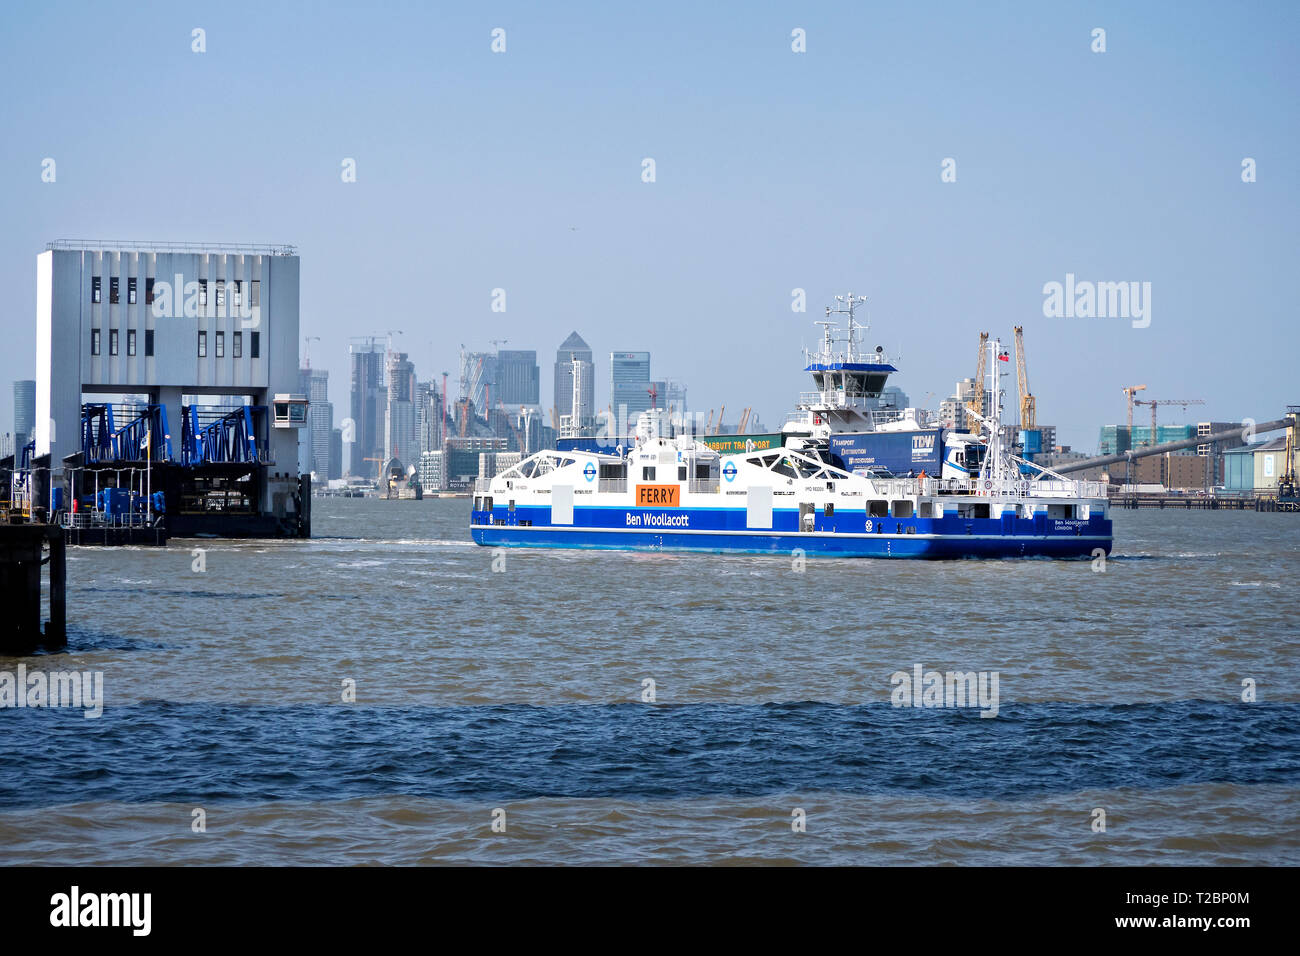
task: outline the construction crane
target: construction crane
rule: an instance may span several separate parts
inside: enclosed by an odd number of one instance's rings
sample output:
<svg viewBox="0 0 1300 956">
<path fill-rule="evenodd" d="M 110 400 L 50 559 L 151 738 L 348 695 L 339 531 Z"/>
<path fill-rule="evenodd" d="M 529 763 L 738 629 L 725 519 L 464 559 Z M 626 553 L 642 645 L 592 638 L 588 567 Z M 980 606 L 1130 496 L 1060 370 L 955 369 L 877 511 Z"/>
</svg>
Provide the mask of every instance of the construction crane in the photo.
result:
<svg viewBox="0 0 1300 956">
<path fill-rule="evenodd" d="M 304 352 L 304 368 L 310 369 L 310 343 L 313 341 L 321 341 L 320 336 L 308 336 L 303 338 L 305 343 Z"/>
<path fill-rule="evenodd" d="M 1279 478 L 1278 487 L 1278 498 L 1280 506 L 1287 510 L 1293 511 L 1300 507 L 1300 498 L 1297 494 L 1297 477 L 1295 469 L 1295 457 L 1297 445 L 1296 435 L 1297 429 L 1300 425 L 1300 406 L 1290 405 L 1286 418 L 1288 422 L 1285 439 L 1285 455 L 1282 474 Z"/>
<path fill-rule="evenodd" d="M 985 416 L 984 387 L 987 361 L 985 354 L 989 333 L 985 331 L 980 333 L 974 389 L 974 401 L 967 403 L 966 408 L 967 413 L 974 412 L 976 416 L 974 429 L 967 427 L 967 431 L 972 431 L 976 434 L 980 434 L 979 419 Z"/>
<path fill-rule="evenodd" d="M 1157 445 L 1157 407 L 1163 405 L 1178 405 L 1184 408 L 1193 405 L 1201 405 L 1205 404 L 1204 400 L 1197 399 L 1189 400 L 1133 400 L 1134 405 L 1149 405 L 1151 409 L 1151 431 L 1146 445 Z M 1132 445 L 1132 433 L 1130 424 L 1130 445 Z"/>
<path fill-rule="evenodd" d="M 1022 326 L 1014 326 L 1014 332 L 1019 402 L 1019 430 L 1030 431 L 1036 429 L 1036 412 L 1035 399 L 1029 388 Z"/>
<path fill-rule="evenodd" d="M 752 411 L 752 406 L 744 409 L 739 420 L 737 428 L 737 433 L 742 435 L 746 432 Z"/>
<path fill-rule="evenodd" d="M 1159 405 L 1181 405 L 1185 408 L 1190 405 L 1200 405 L 1205 404 L 1203 400 L 1145 400 L 1135 399 L 1132 404 L 1139 405 L 1149 405 L 1151 409 L 1151 419 L 1150 434 L 1146 445 L 1151 446 L 1158 444 L 1157 420 L 1157 410 Z M 1132 448 L 1132 428 L 1130 423 L 1130 448 Z M 1163 474 L 1163 463 L 1160 468 Z M 1162 482 L 1164 477 L 1162 473 Z"/>
<path fill-rule="evenodd" d="M 1127 407 L 1127 436 L 1129 447 L 1128 451 L 1132 449 L 1134 395 L 1138 392 L 1147 388 L 1145 384 L 1123 387 L 1122 390 L 1126 397 Z M 1131 458 L 1125 461 L 1125 484 L 1132 485 L 1132 462 Z M 1117 438 L 1115 452 L 1119 452 L 1119 442 Z"/>
<path fill-rule="evenodd" d="M 723 426 L 723 418 L 725 411 L 725 404 L 720 407 L 718 418 L 713 430 L 712 435 L 719 435 Z"/>
<path fill-rule="evenodd" d="M 712 434 L 713 416 L 713 409 L 710 408 L 708 420 L 703 433 L 707 436 Z"/>
</svg>

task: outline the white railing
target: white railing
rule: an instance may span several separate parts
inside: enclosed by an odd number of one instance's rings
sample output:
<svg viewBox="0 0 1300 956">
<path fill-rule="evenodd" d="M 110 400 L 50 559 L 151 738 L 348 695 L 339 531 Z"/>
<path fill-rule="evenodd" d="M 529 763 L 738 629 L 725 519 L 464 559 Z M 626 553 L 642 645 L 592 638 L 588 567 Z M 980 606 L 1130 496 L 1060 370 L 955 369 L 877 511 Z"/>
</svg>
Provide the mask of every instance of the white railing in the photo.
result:
<svg viewBox="0 0 1300 956">
<path fill-rule="evenodd" d="M 597 481 L 597 491 L 603 493 L 626 493 L 627 489 L 627 478 L 621 478 L 601 477 Z"/>
<path fill-rule="evenodd" d="M 688 491 L 695 493 L 706 493 L 710 494 L 717 493 L 720 487 L 720 481 L 717 479 L 691 479 L 688 484 Z"/>
<path fill-rule="evenodd" d="M 60 523 L 62 527 L 73 529 L 100 528 L 130 528 L 135 527 L 144 528 L 151 527 L 162 516 L 155 512 L 151 516 L 144 513 L 130 513 L 117 515 L 94 511 L 82 511 L 77 513 L 67 512 L 62 513 Z"/>
</svg>

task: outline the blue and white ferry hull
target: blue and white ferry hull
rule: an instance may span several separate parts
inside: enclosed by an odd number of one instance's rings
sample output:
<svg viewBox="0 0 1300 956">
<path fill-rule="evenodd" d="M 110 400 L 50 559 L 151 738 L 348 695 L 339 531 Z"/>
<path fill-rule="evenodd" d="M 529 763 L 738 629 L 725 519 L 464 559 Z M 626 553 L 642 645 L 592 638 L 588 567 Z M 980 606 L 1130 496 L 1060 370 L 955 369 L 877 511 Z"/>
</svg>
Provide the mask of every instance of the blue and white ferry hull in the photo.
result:
<svg viewBox="0 0 1300 956">
<path fill-rule="evenodd" d="M 919 478 L 875 479 L 854 475 L 788 449 L 722 456 L 688 439 L 658 439 L 638 445 L 626 458 L 573 451 L 539 453 L 490 481 L 480 482 L 471 517 L 472 539 L 482 546 L 725 552 L 841 557 L 933 558 L 1091 557 L 1111 551 L 1112 533 L 1105 497 L 1081 497 L 1090 488 L 1016 482 L 1005 488 L 982 488 L 978 482 Z"/>
</svg>

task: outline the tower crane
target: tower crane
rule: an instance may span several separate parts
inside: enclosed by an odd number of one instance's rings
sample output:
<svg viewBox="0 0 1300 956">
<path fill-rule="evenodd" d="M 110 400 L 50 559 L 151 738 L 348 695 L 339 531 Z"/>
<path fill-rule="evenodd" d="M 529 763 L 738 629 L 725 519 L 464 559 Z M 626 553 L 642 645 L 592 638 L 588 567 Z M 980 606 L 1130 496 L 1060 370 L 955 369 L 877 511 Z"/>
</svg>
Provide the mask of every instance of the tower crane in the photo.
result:
<svg viewBox="0 0 1300 956">
<path fill-rule="evenodd" d="M 1145 384 L 1123 387 L 1122 390 L 1126 397 L 1127 407 L 1127 434 L 1130 452 L 1132 449 L 1132 439 L 1134 394 L 1147 388 Z M 1127 458 L 1125 472 L 1125 484 L 1132 485 L 1132 460 Z M 1117 439 L 1115 452 L 1119 452 Z"/>
<path fill-rule="evenodd" d="M 1191 405 L 1204 405 L 1204 401 L 1199 399 L 1187 400 L 1145 400 L 1135 399 L 1132 404 L 1139 405 L 1149 405 L 1151 409 L 1151 422 L 1149 439 L 1146 445 L 1151 446 L 1158 444 L 1157 421 L 1157 410 L 1159 405 L 1181 405 L 1185 408 Z M 1132 446 L 1132 431 L 1130 425 L 1130 446 Z M 1163 463 L 1160 469 L 1163 473 Z"/>
<path fill-rule="evenodd" d="M 1133 400 L 1134 405 L 1148 405 L 1151 409 L 1151 430 L 1147 444 L 1152 445 L 1157 444 L 1157 408 L 1161 405 L 1178 405 L 1184 408 L 1193 405 L 1201 405 L 1205 404 L 1204 400 L 1196 399 L 1188 400 L 1179 399 L 1175 400 Z M 1130 424 L 1130 444 L 1132 443 L 1131 430 Z"/>
<path fill-rule="evenodd" d="M 1036 426 L 1036 406 L 1035 399 L 1029 389 L 1023 333 L 1023 326 L 1014 326 L 1014 340 L 1016 353 L 1020 430 L 1034 430 Z"/>
<path fill-rule="evenodd" d="M 974 401 L 966 404 L 966 411 L 976 413 L 977 419 L 984 417 L 986 413 L 984 384 L 985 382 L 986 362 L 985 354 L 989 333 L 985 331 L 980 333 L 979 345 L 977 357 L 977 369 L 974 387 Z M 978 425 L 973 431 L 977 434 L 981 434 Z"/>
</svg>

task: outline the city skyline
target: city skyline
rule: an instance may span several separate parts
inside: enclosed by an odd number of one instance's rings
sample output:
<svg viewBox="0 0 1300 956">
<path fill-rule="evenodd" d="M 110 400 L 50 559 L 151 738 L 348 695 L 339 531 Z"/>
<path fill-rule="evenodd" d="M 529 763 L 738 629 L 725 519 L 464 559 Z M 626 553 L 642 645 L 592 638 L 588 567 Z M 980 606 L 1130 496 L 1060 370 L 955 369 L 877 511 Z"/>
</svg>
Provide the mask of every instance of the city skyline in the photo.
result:
<svg viewBox="0 0 1300 956">
<path fill-rule="evenodd" d="M 235 3 L 205 26 L 185 12 L 86 7 L 69 35 L 55 9 L 17 8 L 0 42 L 0 70 L 12 95 L 0 168 L 8 228 L 0 239 L 0 279 L 12 291 L 13 336 L 0 364 L 4 381 L 33 377 L 34 258 L 49 241 L 76 236 L 299 243 L 302 264 L 302 336 L 318 336 L 312 363 L 330 371 L 330 401 L 345 408 L 349 338 L 382 327 L 405 327 L 397 345 L 432 376 L 454 366 L 456 343 L 484 349 L 496 338 L 546 353 L 576 327 L 599 356 L 620 347 L 650 350 L 663 370 L 691 384 L 693 408 L 754 406 L 764 420 L 779 421 L 805 386 L 800 346 L 815 343 L 821 308 L 847 290 L 866 295 L 867 344 L 902 353 L 896 382 L 918 400 L 970 375 L 979 330 L 1010 340 L 1012 325 L 1024 324 L 1040 412 L 1067 445 L 1091 446 L 1098 425 L 1124 416 L 1122 386 L 1143 382 L 1161 397 L 1202 397 L 1212 418 L 1274 417 L 1294 398 L 1285 350 L 1266 347 L 1283 330 L 1291 308 L 1284 281 L 1300 231 L 1300 184 L 1285 172 L 1299 135 L 1291 118 L 1298 66 L 1289 48 L 1300 10 L 1268 5 L 1248 18 L 1209 4 L 1188 4 L 1176 18 L 1158 9 L 1109 7 L 1086 18 L 1068 9 L 1032 8 L 991 28 L 982 10 L 958 6 L 895 12 L 756 9 L 739 19 L 722 10 L 665 4 L 649 30 L 630 12 L 594 7 L 561 15 L 510 3 L 492 12 L 408 9 L 398 31 L 387 17 L 356 24 L 350 7 L 324 4 L 308 18 L 288 9 Z M 1149 282 L 1143 319 L 1047 317 L 1046 286 Z M 141 111 L 105 107 L 84 94 L 109 82 L 136 88 L 166 74 Z M 1241 344 L 1242 361 L 1217 377 L 1194 374 L 1228 321 Z M 195 103 L 212 130 L 240 129 L 214 151 L 194 137 Z M 506 53 L 492 53 L 490 31 L 501 26 L 510 38 Z M 144 63 L 116 55 L 143 42 L 153 52 Z M 54 75 L 41 66 L 57 42 L 64 66 Z M 193 27 L 207 26 L 206 52 L 191 51 Z M 148 129 L 148 168 L 141 168 L 139 128 Z M 791 50 L 793 29 L 806 31 L 806 52 Z M 1098 53 L 1091 32 L 1101 25 L 1109 43 Z M 268 110 L 266 89 L 283 91 Z M 13 416 L 7 388 L 0 414 Z"/>
</svg>

